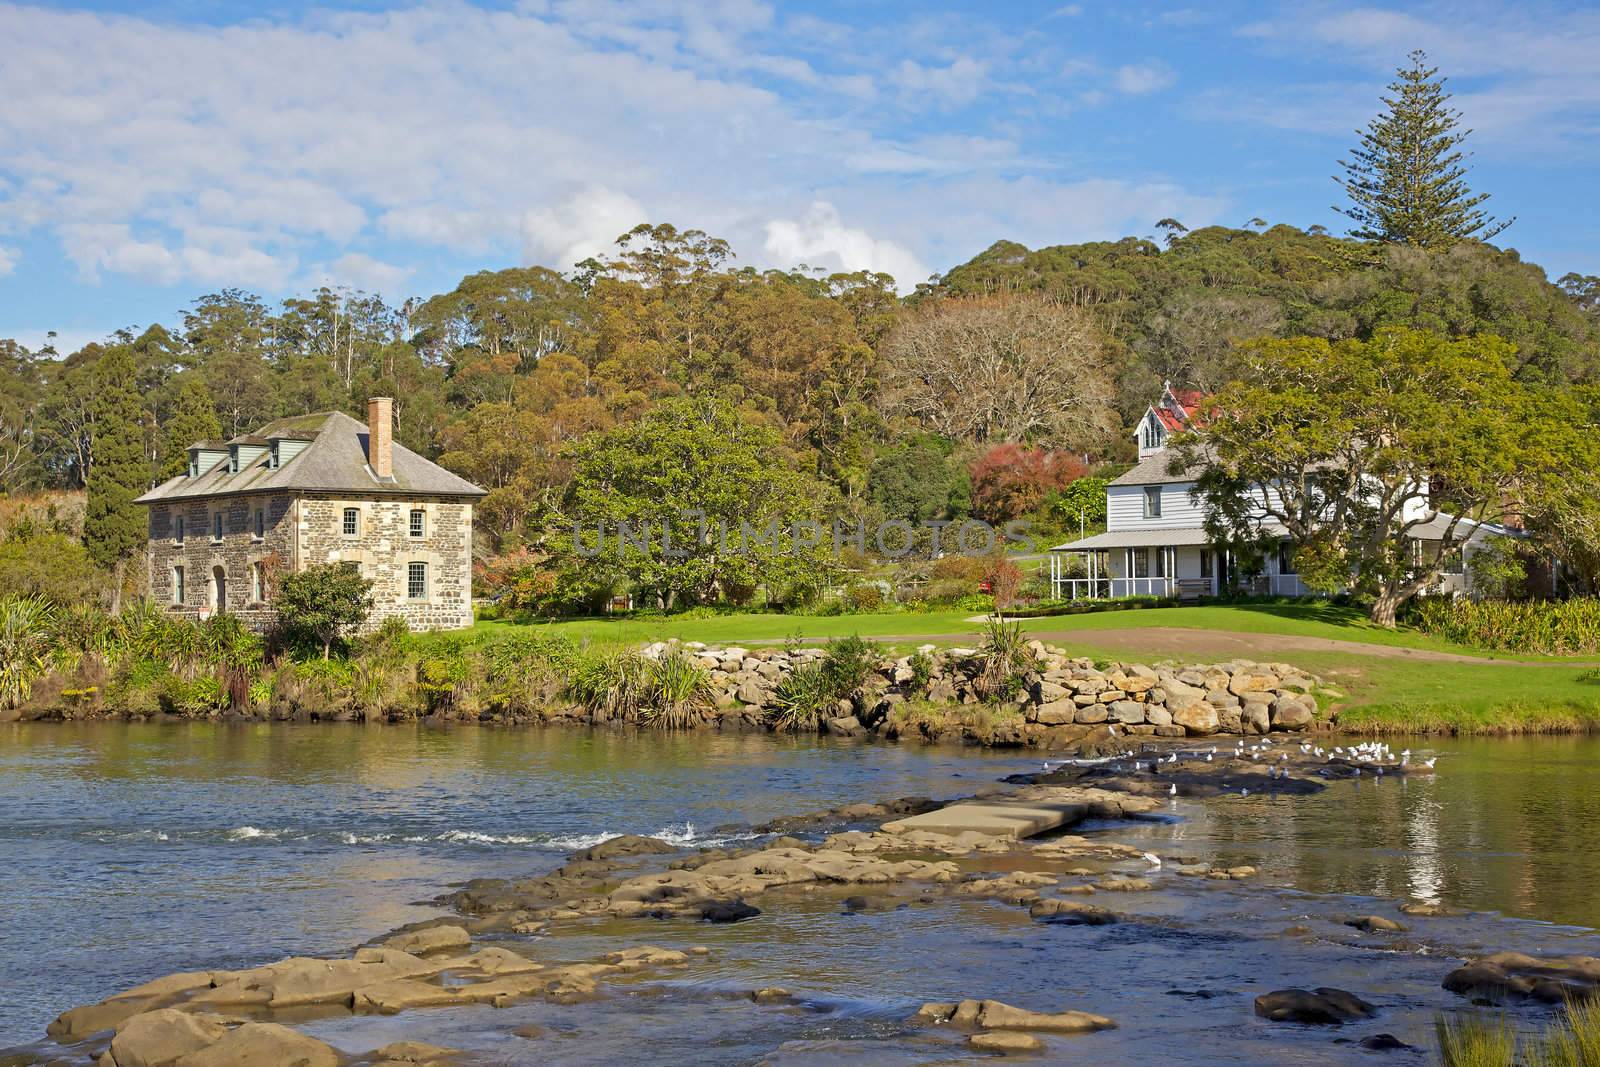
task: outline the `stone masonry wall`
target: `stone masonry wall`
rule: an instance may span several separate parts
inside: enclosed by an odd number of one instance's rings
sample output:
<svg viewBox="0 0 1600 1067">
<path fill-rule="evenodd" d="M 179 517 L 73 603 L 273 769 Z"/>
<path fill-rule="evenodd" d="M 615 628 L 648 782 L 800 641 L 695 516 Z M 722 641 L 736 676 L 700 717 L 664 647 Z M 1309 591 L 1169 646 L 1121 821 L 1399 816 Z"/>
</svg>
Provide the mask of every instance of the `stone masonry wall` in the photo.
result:
<svg viewBox="0 0 1600 1067">
<path fill-rule="evenodd" d="M 334 562 L 357 562 L 364 577 L 373 581 L 374 609 L 368 626 L 376 626 L 389 616 L 402 616 L 413 630 L 455 629 L 472 626 L 471 583 L 472 504 L 455 499 L 431 497 L 365 498 L 331 495 L 301 497 L 297 530 L 297 566 Z M 408 597 L 408 569 L 411 562 L 427 563 L 427 594 L 418 600 Z M 423 538 L 409 536 L 410 513 L 415 507 L 427 512 Z M 345 508 L 356 508 L 360 514 L 357 534 L 349 537 L 342 532 Z"/>
<path fill-rule="evenodd" d="M 224 576 L 225 609 L 258 629 L 270 625 L 275 613 L 270 605 L 256 600 L 252 594 L 251 566 L 259 563 L 265 568 L 264 583 L 270 588 L 272 571 L 287 568 L 293 557 L 294 525 L 291 516 L 292 498 L 285 494 L 252 494 L 211 499 L 180 500 L 151 507 L 149 517 L 149 574 L 151 599 L 172 611 L 203 618 L 215 613 L 215 572 L 220 567 Z M 174 601 L 175 567 L 185 568 L 185 594 L 181 605 Z M 224 519 L 222 540 L 213 538 L 213 516 L 220 512 Z M 264 511 L 265 530 L 259 539 L 255 533 L 255 511 Z M 175 540 L 178 516 L 184 519 L 184 538 L 181 544 Z"/>
</svg>

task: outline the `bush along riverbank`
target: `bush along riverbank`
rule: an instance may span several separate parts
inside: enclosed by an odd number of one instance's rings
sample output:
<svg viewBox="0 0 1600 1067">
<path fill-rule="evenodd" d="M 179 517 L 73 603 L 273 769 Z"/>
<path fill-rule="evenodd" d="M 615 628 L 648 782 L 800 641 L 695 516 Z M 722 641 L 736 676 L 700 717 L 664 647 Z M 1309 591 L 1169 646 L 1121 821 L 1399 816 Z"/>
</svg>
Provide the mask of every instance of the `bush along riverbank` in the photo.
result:
<svg viewBox="0 0 1600 1067">
<path fill-rule="evenodd" d="M 227 615 L 197 624 L 155 611 L 135 610 L 97 628 L 72 614 L 56 619 L 29 648 L 34 675 L 10 688 L 4 717 L 32 719 L 130 718 L 234 718 L 291 721 L 429 721 L 501 724 L 563 723 L 672 729 L 770 730 L 1056 748 L 1124 736 L 1178 737 L 1302 730 L 1318 725 L 1319 681 L 1284 664 L 1229 663 L 1194 666 L 1095 663 L 1025 637 L 1015 624 L 994 624 L 981 644 L 968 648 L 924 647 L 906 656 L 853 636 L 820 646 L 754 649 L 671 642 L 630 649 L 584 649 L 567 639 L 531 633 L 418 637 L 392 622 L 351 645 L 348 658 L 268 661 L 261 640 Z"/>
</svg>

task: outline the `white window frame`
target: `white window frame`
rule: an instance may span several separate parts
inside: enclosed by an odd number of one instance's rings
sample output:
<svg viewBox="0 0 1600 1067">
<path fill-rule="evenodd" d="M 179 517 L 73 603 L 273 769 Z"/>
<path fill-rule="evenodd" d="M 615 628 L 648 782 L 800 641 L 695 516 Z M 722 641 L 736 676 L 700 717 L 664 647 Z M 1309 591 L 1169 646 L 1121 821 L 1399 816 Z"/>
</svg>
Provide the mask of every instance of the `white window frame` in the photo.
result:
<svg viewBox="0 0 1600 1067">
<path fill-rule="evenodd" d="M 251 603 L 262 604 L 266 602 L 266 593 L 264 565 L 260 560 L 250 563 L 250 582 Z"/>
<path fill-rule="evenodd" d="M 186 578 L 184 565 L 179 564 L 172 567 L 172 605 L 181 606 L 185 603 L 186 595 Z"/>
<path fill-rule="evenodd" d="M 408 535 L 414 539 L 424 539 L 427 535 L 427 512 L 425 508 L 414 508 L 409 511 L 408 522 Z"/>
<path fill-rule="evenodd" d="M 406 600 L 412 602 L 422 602 L 428 599 L 430 584 L 429 566 L 426 561 L 414 560 L 408 562 L 405 579 L 406 583 Z M 420 595 L 413 594 L 413 576 L 417 568 L 421 568 L 421 591 Z"/>
<path fill-rule="evenodd" d="M 360 509 L 356 507 L 347 507 L 342 510 L 340 527 L 342 537 L 360 537 L 361 523 L 362 518 Z M 354 519 L 354 530 L 350 530 L 352 515 Z"/>
<path fill-rule="evenodd" d="M 1157 519 L 1162 517 L 1161 495 L 1161 486 L 1147 486 L 1143 488 L 1143 519 Z"/>
</svg>

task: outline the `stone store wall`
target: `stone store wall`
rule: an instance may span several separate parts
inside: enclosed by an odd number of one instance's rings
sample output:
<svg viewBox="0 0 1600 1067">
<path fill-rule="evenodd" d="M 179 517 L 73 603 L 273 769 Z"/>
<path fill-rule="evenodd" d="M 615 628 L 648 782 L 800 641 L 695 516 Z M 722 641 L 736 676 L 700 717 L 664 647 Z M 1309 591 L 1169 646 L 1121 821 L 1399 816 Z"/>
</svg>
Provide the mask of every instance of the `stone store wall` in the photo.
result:
<svg viewBox="0 0 1600 1067">
<path fill-rule="evenodd" d="M 472 504 L 455 499 L 431 497 L 358 497 L 329 495 L 302 497 L 299 509 L 297 555 L 301 566 L 337 562 L 359 563 L 363 576 L 373 581 L 374 608 L 368 624 L 373 628 L 389 616 L 402 616 L 413 630 L 453 629 L 472 626 L 471 581 Z M 408 597 L 408 569 L 411 562 L 427 563 L 427 595 L 419 600 Z M 426 512 L 425 533 L 420 539 L 409 535 L 410 512 L 418 507 Z M 342 533 L 345 508 L 355 508 L 361 513 L 356 536 Z"/>
<path fill-rule="evenodd" d="M 271 606 L 252 598 L 251 565 L 261 563 L 266 570 L 265 581 L 270 585 L 272 571 L 289 568 L 294 552 L 293 500 L 286 494 L 250 494 L 208 499 L 178 500 L 152 507 L 149 516 L 149 574 L 151 599 L 173 611 L 204 619 L 215 612 L 213 597 L 214 569 L 221 567 L 225 576 L 226 610 L 259 629 L 270 625 L 275 615 Z M 185 594 L 182 606 L 173 603 L 174 567 L 185 568 Z M 255 537 L 254 515 L 257 509 L 264 509 L 265 529 L 262 538 Z M 224 519 L 222 540 L 213 539 L 213 516 L 220 512 Z M 178 516 L 184 519 L 184 541 L 179 545 L 175 540 Z"/>
<path fill-rule="evenodd" d="M 1206 665 L 1115 663 L 1098 669 L 1092 660 L 1072 657 L 1062 650 L 1034 641 L 1027 646 L 1031 663 L 1022 671 L 1015 696 L 997 705 L 1014 713 L 989 742 L 1065 747 L 1108 727 L 1113 735 L 1179 738 L 1305 730 L 1317 725 L 1317 678 L 1286 664 L 1263 664 L 1242 660 Z M 920 666 L 911 655 L 881 660 L 873 677 L 854 698 L 842 702 L 827 726 L 831 733 L 897 736 L 901 728 L 890 714 L 895 706 L 916 700 L 937 706 L 980 704 L 977 680 L 984 661 L 979 649 L 922 646 Z M 818 645 L 791 650 L 716 647 L 690 642 L 680 645 L 659 642 L 642 650 L 647 657 L 658 657 L 679 648 L 707 671 L 719 701 L 715 716 L 725 726 L 730 715 L 750 725 L 765 722 L 779 685 L 797 666 L 820 659 L 826 651 Z"/>
</svg>

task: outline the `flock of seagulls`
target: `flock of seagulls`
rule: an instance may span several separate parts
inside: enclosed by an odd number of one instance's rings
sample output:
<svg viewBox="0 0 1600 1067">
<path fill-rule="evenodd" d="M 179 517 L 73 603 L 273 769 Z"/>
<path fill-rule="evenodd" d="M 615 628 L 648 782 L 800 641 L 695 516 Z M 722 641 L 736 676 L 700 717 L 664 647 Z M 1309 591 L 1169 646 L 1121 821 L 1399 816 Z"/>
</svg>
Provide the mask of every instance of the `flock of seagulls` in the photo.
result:
<svg viewBox="0 0 1600 1067">
<path fill-rule="evenodd" d="M 1411 749 L 1404 749 L 1397 754 L 1383 741 L 1371 741 L 1347 746 L 1337 744 L 1328 750 L 1312 742 L 1300 742 L 1300 754 L 1308 759 L 1351 766 L 1355 777 L 1360 777 L 1364 768 L 1382 778 L 1386 769 L 1402 771 L 1413 763 Z M 1204 751 L 1194 749 L 1182 753 L 1183 758 L 1213 763 L 1219 754 L 1240 759 L 1247 757 L 1267 763 L 1266 776 L 1273 781 L 1286 780 L 1293 777 L 1290 767 L 1291 753 L 1280 749 L 1273 738 L 1265 737 L 1248 743 L 1242 738 L 1236 741 L 1231 753 L 1224 752 L 1215 745 Z M 1110 769 L 1120 773 L 1126 771 L 1159 773 L 1160 766 L 1175 764 L 1181 759 L 1179 750 L 1145 759 L 1133 759 L 1130 767 L 1124 761 L 1134 753 L 1125 751 L 1113 756 L 1088 759 L 1045 760 L 1041 769 L 1047 773 L 1064 765 L 1087 766 L 1111 765 Z M 1418 766 L 1432 770 L 1438 757 L 1416 760 Z M 1174 783 L 1169 785 L 1168 796 L 1178 796 L 1178 786 Z M 1248 798 L 1250 789 L 1241 787 L 1238 794 Z"/>
</svg>

